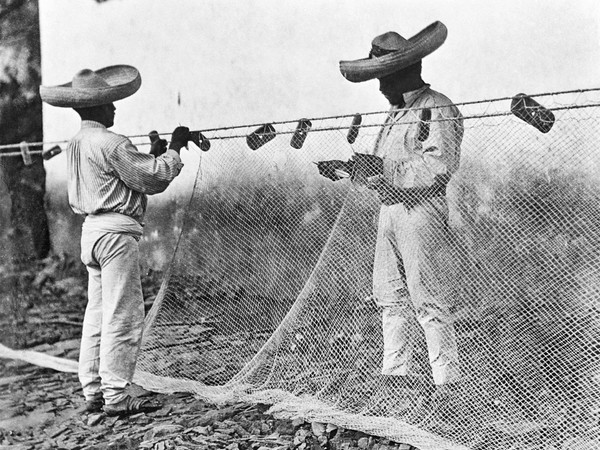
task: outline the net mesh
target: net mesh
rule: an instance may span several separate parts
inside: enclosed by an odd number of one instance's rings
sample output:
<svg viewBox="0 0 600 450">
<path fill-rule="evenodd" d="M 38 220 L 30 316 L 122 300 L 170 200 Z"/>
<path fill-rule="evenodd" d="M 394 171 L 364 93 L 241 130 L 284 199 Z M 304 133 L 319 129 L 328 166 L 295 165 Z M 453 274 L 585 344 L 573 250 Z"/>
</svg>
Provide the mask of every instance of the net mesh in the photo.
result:
<svg viewBox="0 0 600 450">
<path fill-rule="evenodd" d="M 426 339 L 422 305 L 409 298 L 402 310 L 404 338 L 413 340 L 408 376 L 383 376 L 385 308 L 373 296 L 373 278 L 381 203 L 375 191 L 353 178 L 333 182 L 319 175 L 315 161 L 352 158 L 353 153 L 371 153 L 388 113 L 364 113 L 357 139 L 350 145 L 347 138 L 352 117 L 315 119 L 301 149 L 290 147 L 297 123 L 276 123 L 277 134 L 252 151 L 246 138 L 256 127 L 215 130 L 207 134 L 213 146 L 203 156 L 177 249 L 147 323 L 136 378 L 147 387 L 164 391 L 190 390 L 214 402 L 239 397 L 273 404 L 276 411 L 377 434 L 421 448 L 567 449 L 600 447 L 600 373 L 598 347 L 600 340 L 600 199 L 598 137 L 600 133 L 600 92 L 592 91 L 540 95 L 537 100 L 553 111 L 555 123 L 546 134 L 510 113 L 510 99 L 458 105 L 464 120 L 460 167 L 447 187 L 448 225 L 426 233 L 423 253 L 394 255 L 406 269 L 412 257 L 425 261 L 420 277 L 435 280 L 430 308 L 444 310 L 454 329 L 462 377 L 446 391 L 433 383 L 434 340 Z"/>
</svg>

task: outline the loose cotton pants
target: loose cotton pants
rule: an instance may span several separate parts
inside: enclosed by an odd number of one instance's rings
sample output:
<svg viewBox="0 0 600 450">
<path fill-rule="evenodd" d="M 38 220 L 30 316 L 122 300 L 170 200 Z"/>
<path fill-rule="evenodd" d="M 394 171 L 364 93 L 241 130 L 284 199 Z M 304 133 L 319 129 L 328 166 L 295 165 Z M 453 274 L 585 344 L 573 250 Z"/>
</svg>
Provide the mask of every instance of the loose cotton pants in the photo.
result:
<svg viewBox="0 0 600 450">
<path fill-rule="evenodd" d="M 88 302 L 84 317 L 79 364 L 79 376 L 85 398 L 89 400 L 102 394 L 107 405 L 117 403 L 125 398 L 124 389 L 132 380 L 140 347 L 144 320 L 144 308 L 140 277 L 138 241 L 133 235 L 122 233 L 84 232 L 82 234 L 82 260 L 86 266 L 89 275 L 88 284 Z"/>
<path fill-rule="evenodd" d="M 455 256 L 452 250 L 447 222 L 448 212 L 445 197 L 435 197 L 409 209 L 402 204 L 381 207 L 374 265 L 373 287 L 375 300 L 382 309 L 382 322 L 384 345 L 382 374 L 389 375 L 405 376 L 411 373 L 412 356 L 415 337 L 414 315 L 424 331 L 434 383 L 440 385 L 455 381 L 460 377 L 457 345 L 451 308 L 452 302 L 452 278 Z"/>
</svg>

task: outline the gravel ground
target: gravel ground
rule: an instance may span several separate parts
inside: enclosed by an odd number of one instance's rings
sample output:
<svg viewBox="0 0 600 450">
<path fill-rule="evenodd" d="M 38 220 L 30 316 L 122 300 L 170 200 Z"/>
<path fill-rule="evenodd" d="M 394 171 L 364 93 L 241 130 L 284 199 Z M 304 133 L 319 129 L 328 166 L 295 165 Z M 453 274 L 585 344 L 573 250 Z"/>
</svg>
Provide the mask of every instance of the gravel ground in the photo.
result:
<svg viewBox="0 0 600 450">
<path fill-rule="evenodd" d="M 150 449 L 157 450 L 177 449 L 278 450 L 351 450 L 357 448 L 371 450 L 409 450 L 410 446 L 351 430 L 328 430 L 320 424 L 310 424 L 301 419 L 281 420 L 268 413 L 269 405 L 240 403 L 221 405 L 209 404 L 189 393 L 155 394 L 135 385 L 130 388 L 131 395 L 154 397 L 164 405 L 156 412 L 121 418 L 108 417 L 103 414 L 82 414 L 83 398 L 77 376 L 35 366 L 16 360 L 0 359 L 0 449 L 27 450 L 73 449 L 102 450 Z M 0 267 L 0 343 L 15 349 L 30 349 L 52 355 L 76 360 L 82 320 L 86 302 L 85 274 L 74 259 L 64 255 L 55 255 L 32 267 Z M 151 272 L 142 279 L 146 307 L 150 307 L 160 285 L 161 273 Z"/>
<path fill-rule="evenodd" d="M 83 401 L 79 384 L 75 374 L 57 372 L 15 361 L 8 361 L 1 366 L 0 391 L 0 450 L 7 448 L 16 450 L 85 449 L 89 450 L 146 449 L 162 450 L 171 449 L 183 450 L 224 448 L 228 450 L 284 450 L 288 449 L 337 450 L 367 449 L 372 450 L 407 450 L 411 447 L 350 430 L 327 430 L 317 424 L 310 424 L 301 419 L 281 420 L 268 413 L 269 405 L 238 403 L 216 406 L 205 402 L 188 393 L 156 394 L 134 385 L 130 390 L 131 395 L 152 397 L 164 404 L 161 410 L 146 414 L 142 413 L 125 418 L 108 417 L 103 414 L 86 414 L 81 412 Z"/>
</svg>

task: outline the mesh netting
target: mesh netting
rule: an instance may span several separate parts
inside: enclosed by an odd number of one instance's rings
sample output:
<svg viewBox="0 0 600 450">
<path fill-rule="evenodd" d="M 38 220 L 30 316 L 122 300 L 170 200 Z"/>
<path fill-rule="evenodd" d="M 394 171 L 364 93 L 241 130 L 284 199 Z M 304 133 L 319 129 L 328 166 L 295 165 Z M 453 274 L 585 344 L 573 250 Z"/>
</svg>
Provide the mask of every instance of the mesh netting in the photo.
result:
<svg viewBox="0 0 600 450">
<path fill-rule="evenodd" d="M 458 105 L 465 119 L 460 168 L 447 186 L 448 222 L 426 234 L 421 277 L 431 279 L 432 305 L 407 301 L 402 310 L 407 322 L 403 328 L 413 341 L 410 370 L 406 377 L 381 375 L 384 356 L 382 325 L 384 310 L 372 295 L 380 202 L 375 192 L 349 177 L 333 182 L 321 176 L 313 162 L 333 159 L 348 160 L 355 153 L 371 153 L 387 113 L 364 114 L 357 140 L 350 145 L 346 137 L 353 116 L 312 120 L 312 127 L 301 149 L 289 146 L 297 123 L 276 123 L 277 135 L 253 152 L 245 139 L 256 127 L 225 129 L 207 133 L 213 146 L 203 156 L 179 244 L 157 300 L 149 316 L 136 379 L 146 386 L 161 391 L 190 390 L 216 402 L 236 396 L 275 404 L 274 410 L 377 434 L 424 449 L 455 448 L 525 449 L 538 448 L 600 448 L 600 370 L 597 350 L 600 340 L 600 196 L 599 171 L 600 95 L 597 90 L 535 97 L 554 112 L 555 124 L 546 134 L 509 113 L 510 99 Z M 433 380 L 422 308 L 440 309 L 442 304 L 455 333 L 462 376 L 440 403 Z M 412 255 L 404 253 L 404 268 Z"/>
</svg>

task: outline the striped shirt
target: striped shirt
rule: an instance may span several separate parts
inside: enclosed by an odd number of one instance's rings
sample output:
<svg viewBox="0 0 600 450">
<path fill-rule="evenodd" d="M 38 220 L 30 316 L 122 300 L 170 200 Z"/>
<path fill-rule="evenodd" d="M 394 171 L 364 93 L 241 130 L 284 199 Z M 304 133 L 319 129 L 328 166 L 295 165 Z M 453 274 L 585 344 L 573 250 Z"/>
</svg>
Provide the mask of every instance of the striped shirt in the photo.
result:
<svg viewBox="0 0 600 450">
<path fill-rule="evenodd" d="M 114 212 L 128 216 L 142 224 L 147 205 L 147 196 L 163 192 L 174 178 L 178 175 L 183 165 L 177 152 L 170 150 L 156 158 L 152 155 L 140 152 L 127 137 L 111 132 L 103 125 L 94 121 L 84 120 L 78 134 L 72 138 L 66 149 L 68 172 L 68 194 L 70 206 L 75 213 L 86 215 Z"/>
</svg>

